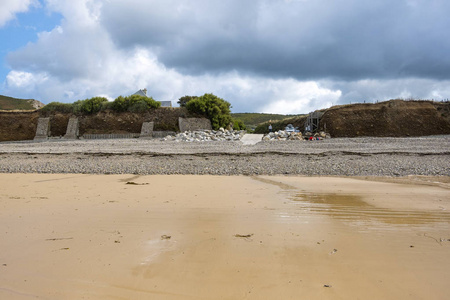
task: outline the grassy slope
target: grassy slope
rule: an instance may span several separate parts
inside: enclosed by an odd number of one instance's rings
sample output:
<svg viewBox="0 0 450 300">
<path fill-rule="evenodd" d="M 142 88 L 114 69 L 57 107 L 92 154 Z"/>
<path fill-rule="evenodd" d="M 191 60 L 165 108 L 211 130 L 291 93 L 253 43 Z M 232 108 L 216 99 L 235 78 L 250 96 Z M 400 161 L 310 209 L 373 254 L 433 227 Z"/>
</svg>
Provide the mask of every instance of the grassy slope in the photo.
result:
<svg viewBox="0 0 450 300">
<path fill-rule="evenodd" d="M 0 95 L 0 110 L 32 110 L 36 109 L 32 106 L 31 101 L 32 99 L 19 99 L 6 96 Z"/>
<path fill-rule="evenodd" d="M 242 120 L 246 126 L 254 127 L 262 123 L 264 123 L 270 121 L 274 122 L 277 121 L 285 119 L 294 116 L 292 115 L 272 114 L 264 113 L 232 113 L 232 117 L 236 119 Z"/>
</svg>

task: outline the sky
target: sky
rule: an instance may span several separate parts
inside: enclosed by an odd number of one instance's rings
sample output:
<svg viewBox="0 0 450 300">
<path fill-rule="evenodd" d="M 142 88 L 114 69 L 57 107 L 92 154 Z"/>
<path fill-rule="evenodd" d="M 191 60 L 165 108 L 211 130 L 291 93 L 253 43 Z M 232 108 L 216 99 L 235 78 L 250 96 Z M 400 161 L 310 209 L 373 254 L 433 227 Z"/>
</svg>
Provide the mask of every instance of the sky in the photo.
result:
<svg viewBox="0 0 450 300">
<path fill-rule="evenodd" d="M 399 98 L 445 100 L 450 97 L 450 1 L 444 0 L 202 0 L 0 0 L 0 94 L 20 98 L 33 98 L 45 103 L 56 101 L 69 103 L 96 96 L 104 96 L 111 100 L 121 95 L 125 96 L 145 88 L 155 100 L 176 102 L 182 96 L 212 93 L 231 103 L 233 112 L 255 112 L 297 114 L 346 103 L 373 102 Z"/>
</svg>

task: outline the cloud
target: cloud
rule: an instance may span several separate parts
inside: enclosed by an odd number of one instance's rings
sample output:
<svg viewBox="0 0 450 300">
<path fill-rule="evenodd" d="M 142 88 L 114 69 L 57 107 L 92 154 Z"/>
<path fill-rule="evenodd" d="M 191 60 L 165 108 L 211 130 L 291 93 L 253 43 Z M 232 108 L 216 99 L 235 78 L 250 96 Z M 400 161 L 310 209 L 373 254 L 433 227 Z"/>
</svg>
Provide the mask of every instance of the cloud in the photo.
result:
<svg viewBox="0 0 450 300">
<path fill-rule="evenodd" d="M 441 79 L 450 77 L 450 19 L 446 17 L 450 8 L 450 2 L 445 0 L 425 1 L 396 1 L 324 0 L 285 1 L 279 0 L 231 1 L 205 0 L 190 1 L 172 0 L 164 2 L 131 0 L 127 2 L 112 0 L 102 11 L 101 21 L 116 43 L 123 47 L 129 47 L 137 44 L 150 47 L 156 51 L 161 62 L 187 73 L 223 72 L 233 70 L 252 74 L 264 74 L 268 76 L 291 77 L 301 80 L 328 78 L 350 80 L 369 78 L 421 77 Z"/>
<path fill-rule="evenodd" d="M 249 111 L 288 113 L 295 113 L 312 110 L 316 106 L 326 107 L 330 103 L 335 102 L 341 92 L 323 88 L 312 82 L 301 83 L 293 79 L 273 79 L 262 77 L 256 77 L 242 76 L 236 72 L 225 73 L 218 76 L 205 75 L 197 76 L 188 76 L 167 68 L 159 62 L 153 54 L 144 48 L 137 48 L 127 52 L 119 53 L 110 56 L 100 77 L 93 81 L 82 77 L 64 80 L 48 73 L 38 73 L 11 71 L 7 77 L 6 85 L 9 91 L 20 91 L 24 97 L 35 97 L 39 95 L 49 101 L 58 101 L 67 102 L 99 95 L 113 99 L 120 95 L 128 95 L 143 87 L 149 88 L 149 94 L 158 100 L 171 100 L 174 105 L 179 97 L 186 95 L 201 95 L 212 92 L 232 103 L 234 111 Z"/>
<path fill-rule="evenodd" d="M 450 80 L 444 80 L 440 81 L 428 79 L 412 78 L 403 78 L 399 79 L 393 79 L 383 80 L 369 79 L 354 81 L 321 81 L 322 87 L 334 90 L 340 90 L 342 94 L 338 101 L 332 104 L 343 104 L 351 102 L 369 102 L 382 101 L 395 98 L 406 99 L 425 99 L 442 100 L 450 98 Z"/>
<path fill-rule="evenodd" d="M 9 21 L 15 18 L 16 13 L 27 12 L 31 5 L 32 6 L 38 6 L 39 4 L 37 0 L 2 0 L 0 3 L 0 28 L 4 26 Z"/>
<path fill-rule="evenodd" d="M 79 27 L 67 26 L 64 24 L 55 28 L 49 32 L 40 32 L 38 41 L 34 44 L 30 44 L 23 48 L 9 54 L 7 58 L 9 63 L 14 68 L 31 72 L 46 72 L 65 81 L 74 78 L 79 78 L 94 79 L 99 77 L 104 67 L 105 61 L 110 57 L 112 44 L 108 37 L 101 29 L 94 25 L 88 24 Z"/>
<path fill-rule="evenodd" d="M 450 69 L 450 21 L 444 16 L 450 2 L 439 0 L 430 1 L 414 0 L 364 2 L 355 0 L 268 0 L 240 1 L 197 0 L 187 1 L 176 0 L 156 1 L 83 0 L 75 1 L 47 0 L 45 9 L 64 15 L 61 23 L 51 30 L 39 33 L 37 41 L 9 54 L 7 60 L 11 70 L 6 79 L 4 92 L 21 97 L 36 98 L 45 102 L 56 101 L 69 102 L 99 95 L 112 99 L 120 95 L 128 95 L 145 86 L 155 99 L 176 101 L 180 96 L 213 93 L 232 103 L 234 112 L 304 113 L 333 104 L 381 100 L 399 97 L 447 98 L 449 93 Z"/>
<path fill-rule="evenodd" d="M 47 76 L 43 75 L 45 74 L 40 74 L 37 76 L 31 73 L 25 72 L 16 71 L 12 71 L 8 74 L 7 79 L 8 83 L 11 87 L 18 88 L 26 88 L 41 83 L 45 81 Z"/>
<path fill-rule="evenodd" d="M 321 87 L 317 82 L 296 82 L 290 80 L 284 83 L 280 87 L 280 84 L 276 84 L 276 89 L 282 88 L 282 90 L 276 91 L 273 95 L 274 99 L 267 104 L 262 110 L 263 112 L 270 113 L 293 114 L 301 112 L 309 112 L 318 109 L 330 107 L 334 101 L 335 104 L 339 99 L 341 95 L 341 90 L 333 90 Z"/>
</svg>

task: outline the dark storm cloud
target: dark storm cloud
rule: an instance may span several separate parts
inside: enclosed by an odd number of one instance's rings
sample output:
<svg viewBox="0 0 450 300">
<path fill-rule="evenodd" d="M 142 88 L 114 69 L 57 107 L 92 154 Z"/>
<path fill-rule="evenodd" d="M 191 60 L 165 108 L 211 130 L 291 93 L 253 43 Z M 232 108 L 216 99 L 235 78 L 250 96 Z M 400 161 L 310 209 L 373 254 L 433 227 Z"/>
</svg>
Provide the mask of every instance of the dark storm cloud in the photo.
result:
<svg viewBox="0 0 450 300">
<path fill-rule="evenodd" d="M 193 1 L 135 1 L 115 1 L 103 7 L 101 19 L 114 41 L 121 47 L 133 47 L 139 45 L 150 47 L 157 53 L 159 60 L 167 66 L 188 73 L 218 73 L 235 70 L 248 74 L 266 75 L 272 77 L 292 77 L 300 80 L 325 78 L 351 80 L 366 78 L 398 78 L 415 77 L 439 79 L 448 79 L 450 74 L 450 19 L 447 15 L 450 10 L 450 2 L 445 0 L 400 0 L 396 1 L 324 0 L 266 0 L 244 1 L 240 0 L 220 1 L 201 0 Z"/>
</svg>

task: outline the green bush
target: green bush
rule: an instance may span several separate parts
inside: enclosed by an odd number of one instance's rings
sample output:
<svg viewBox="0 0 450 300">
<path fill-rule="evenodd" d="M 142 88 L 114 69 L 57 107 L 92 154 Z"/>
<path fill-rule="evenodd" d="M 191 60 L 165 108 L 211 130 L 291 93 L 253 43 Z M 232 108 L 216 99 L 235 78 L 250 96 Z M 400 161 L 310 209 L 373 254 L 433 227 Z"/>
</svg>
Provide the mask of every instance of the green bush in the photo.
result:
<svg viewBox="0 0 450 300">
<path fill-rule="evenodd" d="M 222 127 L 226 128 L 230 124 L 231 120 L 231 110 L 230 112 L 231 105 L 230 103 L 212 94 L 206 94 L 202 96 L 191 100 L 185 105 L 189 112 L 196 114 L 202 115 L 210 119 L 212 126 L 212 128 L 216 130 Z"/>
<path fill-rule="evenodd" d="M 161 103 L 156 101 L 152 98 L 139 95 L 132 95 L 126 97 L 120 96 L 113 101 L 111 107 L 114 111 L 121 112 L 129 111 L 142 112 L 149 109 L 156 108 L 160 107 Z"/>
<path fill-rule="evenodd" d="M 74 111 L 75 113 L 88 114 L 93 114 L 98 112 L 101 110 L 103 103 L 109 102 L 106 98 L 102 97 L 93 97 L 93 98 L 82 100 L 77 101 L 73 103 Z"/>
<path fill-rule="evenodd" d="M 101 108 L 100 111 L 112 110 L 112 106 L 113 102 L 109 102 L 109 101 L 108 102 L 104 102 L 101 104 Z"/>
<path fill-rule="evenodd" d="M 42 112 L 54 112 L 69 113 L 73 113 L 74 109 L 73 108 L 73 104 L 67 103 L 56 102 L 52 102 L 50 103 L 49 103 L 43 107 L 41 109 Z"/>
<path fill-rule="evenodd" d="M 188 95 L 184 96 L 180 98 L 179 99 L 177 103 L 181 106 L 179 107 L 185 107 L 188 102 L 199 97 L 195 96 L 186 96 Z"/>
<path fill-rule="evenodd" d="M 135 113 L 148 111 L 149 108 L 148 107 L 147 103 L 144 101 L 138 101 L 131 105 L 128 109 L 129 112 L 133 112 Z"/>
<path fill-rule="evenodd" d="M 233 126 L 233 130 L 246 130 L 246 127 L 243 121 L 238 119 L 232 119 Z"/>
<path fill-rule="evenodd" d="M 121 112 L 127 111 L 127 104 L 125 98 L 126 97 L 120 96 L 113 101 L 111 107 L 114 111 Z"/>
</svg>

